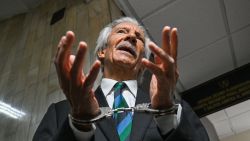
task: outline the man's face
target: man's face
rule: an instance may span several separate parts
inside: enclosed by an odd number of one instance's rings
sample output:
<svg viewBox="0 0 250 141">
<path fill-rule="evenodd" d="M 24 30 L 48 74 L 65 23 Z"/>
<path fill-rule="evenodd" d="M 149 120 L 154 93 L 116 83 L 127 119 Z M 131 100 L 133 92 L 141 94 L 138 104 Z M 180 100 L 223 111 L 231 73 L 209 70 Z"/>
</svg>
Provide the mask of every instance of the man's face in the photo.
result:
<svg viewBox="0 0 250 141">
<path fill-rule="evenodd" d="M 144 32 L 136 25 L 132 23 L 126 22 L 117 25 L 113 28 L 110 35 L 108 39 L 107 47 L 104 51 L 105 56 L 104 61 L 105 66 L 110 65 L 117 65 L 123 67 L 127 67 L 128 69 L 132 69 L 137 71 L 140 69 L 141 65 L 141 58 L 143 57 L 144 51 Z"/>
</svg>

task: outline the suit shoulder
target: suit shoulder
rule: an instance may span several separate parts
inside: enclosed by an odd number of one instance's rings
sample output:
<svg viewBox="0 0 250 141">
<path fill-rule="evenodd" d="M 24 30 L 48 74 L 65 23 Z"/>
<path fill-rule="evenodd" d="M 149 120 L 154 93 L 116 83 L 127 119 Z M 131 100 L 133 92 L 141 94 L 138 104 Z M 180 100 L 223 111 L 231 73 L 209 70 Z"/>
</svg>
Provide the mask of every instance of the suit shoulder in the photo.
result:
<svg viewBox="0 0 250 141">
<path fill-rule="evenodd" d="M 56 103 L 55 104 L 54 102 L 55 106 L 60 106 L 58 107 L 63 106 L 70 106 L 68 101 L 67 100 L 64 100 L 60 101 Z"/>
<path fill-rule="evenodd" d="M 64 117 L 63 118 L 67 117 L 68 113 L 69 115 L 70 109 L 70 105 L 68 101 L 66 100 L 62 100 L 64 101 L 60 101 L 56 103 L 51 104 L 54 105 L 55 111 L 57 115 L 58 118 Z"/>
</svg>

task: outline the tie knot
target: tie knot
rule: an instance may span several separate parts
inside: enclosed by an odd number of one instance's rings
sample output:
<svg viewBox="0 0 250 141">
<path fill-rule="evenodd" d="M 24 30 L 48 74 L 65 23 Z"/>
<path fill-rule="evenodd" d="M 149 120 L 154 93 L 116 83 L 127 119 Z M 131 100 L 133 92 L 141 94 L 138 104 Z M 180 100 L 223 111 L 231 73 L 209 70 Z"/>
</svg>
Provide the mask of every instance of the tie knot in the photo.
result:
<svg viewBox="0 0 250 141">
<path fill-rule="evenodd" d="M 114 91 L 119 91 L 123 90 L 126 86 L 127 85 L 123 82 L 117 82 L 114 86 Z"/>
</svg>

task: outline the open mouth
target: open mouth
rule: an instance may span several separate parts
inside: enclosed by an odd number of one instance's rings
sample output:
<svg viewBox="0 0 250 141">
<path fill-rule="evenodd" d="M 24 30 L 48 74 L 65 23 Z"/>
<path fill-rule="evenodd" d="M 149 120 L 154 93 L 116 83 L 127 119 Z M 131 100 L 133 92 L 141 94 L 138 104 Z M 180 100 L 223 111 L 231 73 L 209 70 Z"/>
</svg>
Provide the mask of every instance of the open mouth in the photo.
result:
<svg viewBox="0 0 250 141">
<path fill-rule="evenodd" d="M 135 57 L 137 56 L 135 48 L 132 44 L 126 41 L 119 43 L 116 48 L 118 49 L 116 50 L 121 50 L 129 53 Z"/>
</svg>

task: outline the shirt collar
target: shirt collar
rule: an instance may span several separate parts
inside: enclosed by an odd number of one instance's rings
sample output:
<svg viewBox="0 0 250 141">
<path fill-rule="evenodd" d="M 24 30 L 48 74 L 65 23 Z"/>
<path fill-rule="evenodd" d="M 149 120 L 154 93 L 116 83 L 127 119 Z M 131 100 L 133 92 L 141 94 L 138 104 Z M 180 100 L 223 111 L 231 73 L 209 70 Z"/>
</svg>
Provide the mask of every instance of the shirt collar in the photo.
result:
<svg viewBox="0 0 250 141">
<path fill-rule="evenodd" d="M 103 92 L 105 97 L 109 94 L 110 94 L 111 91 L 114 86 L 118 81 L 111 79 L 107 78 L 103 78 L 101 82 L 101 88 Z M 137 86 L 137 81 L 135 80 L 128 80 L 126 81 L 122 81 L 127 84 L 129 91 L 134 95 L 132 96 L 136 97 L 138 87 Z"/>
</svg>

